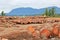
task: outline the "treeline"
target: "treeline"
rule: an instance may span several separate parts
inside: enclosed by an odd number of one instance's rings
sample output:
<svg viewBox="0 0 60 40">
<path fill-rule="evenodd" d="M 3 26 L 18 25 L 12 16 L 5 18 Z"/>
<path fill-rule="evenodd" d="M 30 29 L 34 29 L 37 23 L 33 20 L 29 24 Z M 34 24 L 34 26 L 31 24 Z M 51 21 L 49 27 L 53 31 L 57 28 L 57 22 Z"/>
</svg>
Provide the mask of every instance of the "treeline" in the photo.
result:
<svg viewBox="0 0 60 40">
<path fill-rule="evenodd" d="M 43 16 L 52 17 L 60 17 L 60 14 L 58 14 L 55 12 L 55 8 L 49 8 L 51 9 L 46 8 L 45 12 L 42 14 Z"/>
<path fill-rule="evenodd" d="M 52 8 L 50 9 L 46 8 L 45 12 L 41 15 L 45 16 L 54 17 L 56 16 L 55 9 L 56 8 Z"/>
</svg>

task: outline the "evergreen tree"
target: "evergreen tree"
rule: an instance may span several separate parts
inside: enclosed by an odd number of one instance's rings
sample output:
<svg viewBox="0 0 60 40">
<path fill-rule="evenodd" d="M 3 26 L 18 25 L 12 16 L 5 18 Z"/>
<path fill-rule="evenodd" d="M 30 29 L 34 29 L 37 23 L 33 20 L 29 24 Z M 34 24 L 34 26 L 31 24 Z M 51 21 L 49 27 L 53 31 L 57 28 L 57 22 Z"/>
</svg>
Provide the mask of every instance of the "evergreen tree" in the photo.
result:
<svg viewBox="0 0 60 40">
<path fill-rule="evenodd" d="M 48 8 L 46 8 L 45 13 L 46 16 L 50 15 L 49 14 Z"/>
<path fill-rule="evenodd" d="M 5 16 L 5 14 L 3 10 L 1 13 L 1 16 Z"/>
<path fill-rule="evenodd" d="M 55 9 L 53 8 L 52 7 L 49 11 L 49 16 L 55 16 Z"/>
<path fill-rule="evenodd" d="M 49 9 L 49 16 L 52 16 L 52 9 Z"/>
<path fill-rule="evenodd" d="M 55 16 L 55 8 L 52 8 L 52 16 Z"/>
</svg>

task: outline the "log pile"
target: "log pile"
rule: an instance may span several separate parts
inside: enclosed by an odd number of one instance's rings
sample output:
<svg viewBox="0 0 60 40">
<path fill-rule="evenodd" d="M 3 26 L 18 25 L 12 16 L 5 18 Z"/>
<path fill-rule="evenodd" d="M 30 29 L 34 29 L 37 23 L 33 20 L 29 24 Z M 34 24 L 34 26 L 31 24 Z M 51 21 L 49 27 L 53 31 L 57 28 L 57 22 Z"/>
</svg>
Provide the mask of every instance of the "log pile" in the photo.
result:
<svg viewBox="0 0 60 40">
<path fill-rule="evenodd" d="M 42 25 L 41 27 L 38 27 L 38 26 L 35 27 L 35 26 L 28 26 L 27 28 L 23 29 L 22 30 L 16 27 L 15 29 L 13 26 L 12 28 L 9 28 L 1 32 L 0 32 L 0 37 L 1 37 L 1 39 L 8 39 L 8 40 L 24 40 L 25 39 L 25 40 L 53 40 L 54 39 L 54 40 L 60 40 L 60 29 L 59 29 L 60 28 L 60 25 L 56 23 L 56 24 L 53 24 L 54 25 L 50 24 L 50 25 L 52 25 L 52 29 L 50 29 L 51 27 L 48 26 L 48 28 L 45 26 L 44 28 Z M 38 27 L 37 29 L 36 27 Z M 40 28 L 38 29 L 38 28 Z M 44 24 L 43 24 L 44 25 Z M 42 28 L 41 27 L 42 27 Z M 49 28 L 49 29 L 48 28 Z M 50 30 L 49 29 L 50 29 Z"/>
<path fill-rule="evenodd" d="M 28 16 L 28 17 L 25 17 L 23 18 L 23 17 L 15 17 L 15 16 L 0 16 L 0 38 L 1 40 L 60 40 L 60 18 L 49 18 L 49 17 L 41 17 L 41 16 Z M 26 27 L 24 25 L 29 25 L 29 26 L 26 26 Z M 35 24 L 32 26 L 32 24 Z M 39 25 L 36 25 L 36 24 L 39 24 Z M 22 27 L 23 25 L 24 27 Z M 30 25 L 29 24 L 30 24 Z M 22 26 L 21 25 L 22 25 Z"/>
<path fill-rule="evenodd" d="M 49 23 L 60 22 L 60 18 L 52 18 L 40 16 L 29 16 L 22 18 L 24 17 L 20 17 L 10 16 L 2 16 L 4 17 L 0 16 L 0 24 L 2 22 L 3 23 L 7 23 L 20 24 L 36 24 Z"/>
</svg>

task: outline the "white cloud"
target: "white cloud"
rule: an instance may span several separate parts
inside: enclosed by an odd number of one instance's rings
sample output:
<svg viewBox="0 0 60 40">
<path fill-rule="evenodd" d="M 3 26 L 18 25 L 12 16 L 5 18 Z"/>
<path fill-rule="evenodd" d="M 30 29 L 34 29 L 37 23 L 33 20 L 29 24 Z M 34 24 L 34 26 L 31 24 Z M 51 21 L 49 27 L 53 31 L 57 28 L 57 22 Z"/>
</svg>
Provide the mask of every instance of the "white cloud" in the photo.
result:
<svg viewBox="0 0 60 40">
<path fill-rule="evenodd" d="M 56 6 L 60 7 L 60 0 L 0 0 L 0 11 L 4 10 L 6 12 L 10 12 L 12 9 L 22 7 L 27 7 L 38 8 L 42 8 L 52 6 Z"/>
</svg>

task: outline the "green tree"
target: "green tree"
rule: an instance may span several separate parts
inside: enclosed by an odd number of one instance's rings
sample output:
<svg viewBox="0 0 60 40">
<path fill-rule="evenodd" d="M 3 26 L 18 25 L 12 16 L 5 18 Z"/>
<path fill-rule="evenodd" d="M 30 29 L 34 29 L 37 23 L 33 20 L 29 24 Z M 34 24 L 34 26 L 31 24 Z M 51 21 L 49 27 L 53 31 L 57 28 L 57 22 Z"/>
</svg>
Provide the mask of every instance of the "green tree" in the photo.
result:
<svg viewBox="0 0 60 40">
<path fill-rule="evenodd" d="M 49 15 L 50 17 L 54 17 L 55 15 L 55 9 L 53 8 L 52 7 L 49 11 Z"/>
<path fill-rule="evenodd" d="M 55 12 L 55 8 L 51 8 L 50 10 L 49 8 L 49 15 L 50 17 L 54 17 L 56 15 Z"/>
<path fill-rule="evenodd" d="M 49 14 L 48 8 L 47 7 L 43 15 L 46 16 L 50 15 Z"/>
<path fill-rule="evenodd" d="M 5 14 L 3 10 L 1 13 L 1 16 L 5 16 Z"/>
<path fill-rule="evenodd" d="M 55 8 L 52 8 L 52 16 L 55 16 Z"/>
<path fill-rule="evenodd" d="M 49 9 L 49 16 L 52 16 L 52 9 Z"/>
</svg>

